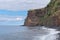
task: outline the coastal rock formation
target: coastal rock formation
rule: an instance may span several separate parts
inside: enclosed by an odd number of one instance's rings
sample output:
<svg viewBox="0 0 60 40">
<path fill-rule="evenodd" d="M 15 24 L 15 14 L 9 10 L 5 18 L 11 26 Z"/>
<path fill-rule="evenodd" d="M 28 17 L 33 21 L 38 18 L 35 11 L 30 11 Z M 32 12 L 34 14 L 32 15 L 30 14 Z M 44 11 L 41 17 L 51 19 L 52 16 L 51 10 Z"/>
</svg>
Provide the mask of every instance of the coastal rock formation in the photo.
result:
<svg viewBox="0 0 60 40">
<path fill-rule="evenodd" d="M 24 25 L 29 26 L 37 26 L 41 25 L 48 26 L 60 26 L 60 0 L 51 0 L 51 1 L 47 6 L 47 7 L 40 9 L 30 10 L 28 11 L 28 15 L 24 23 Z"/>
<path fill-rule="evenodd" d="M 43 17 L 46 13 L 46 9 L 39 9 L 37 10 L 30 10 L 28 11 L 28 15 L 25 21 L 24 25 L 31 26 L 38 26 L 40 22 L 40 17 Z"/>
</svg>

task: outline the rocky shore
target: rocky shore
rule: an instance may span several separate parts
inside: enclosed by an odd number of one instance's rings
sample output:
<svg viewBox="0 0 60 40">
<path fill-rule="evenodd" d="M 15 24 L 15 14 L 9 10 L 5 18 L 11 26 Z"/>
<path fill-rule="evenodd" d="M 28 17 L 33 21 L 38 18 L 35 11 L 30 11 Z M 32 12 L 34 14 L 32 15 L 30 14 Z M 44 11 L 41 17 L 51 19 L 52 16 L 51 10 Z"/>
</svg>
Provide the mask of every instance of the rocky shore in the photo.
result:
<svg viewBox="0 0 60 40">
<path fill-rule="evenodd" d="M 60 0 L 51 0 L 51 2 L 44 8 L 31 10 L 28 11 L 28 15 L 26 19 L 25 20 L 24 25 L 27 26 L 60 26 Z"/>
</svg>

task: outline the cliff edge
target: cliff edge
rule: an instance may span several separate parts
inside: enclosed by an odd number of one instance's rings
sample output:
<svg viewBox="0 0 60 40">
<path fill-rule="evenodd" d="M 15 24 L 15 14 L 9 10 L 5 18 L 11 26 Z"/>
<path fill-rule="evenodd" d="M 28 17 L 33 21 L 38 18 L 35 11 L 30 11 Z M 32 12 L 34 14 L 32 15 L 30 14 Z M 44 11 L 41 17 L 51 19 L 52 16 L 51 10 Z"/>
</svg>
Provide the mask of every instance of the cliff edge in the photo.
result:
<svg viewBox="0 0 60 40">
<path fill-rule="evenodd" d="M 51 1 L 47 6 L 47 7 L 40 9 L 30 10 L 28 11 L 28 15 L 26 19 L 25 20 L 24 25 L 27 26 L 41 26 L 39 25 L 43 26 L 41 25 L 46 26 L 60 26 L 60 0 L 51 0 Z"/>
</svg>

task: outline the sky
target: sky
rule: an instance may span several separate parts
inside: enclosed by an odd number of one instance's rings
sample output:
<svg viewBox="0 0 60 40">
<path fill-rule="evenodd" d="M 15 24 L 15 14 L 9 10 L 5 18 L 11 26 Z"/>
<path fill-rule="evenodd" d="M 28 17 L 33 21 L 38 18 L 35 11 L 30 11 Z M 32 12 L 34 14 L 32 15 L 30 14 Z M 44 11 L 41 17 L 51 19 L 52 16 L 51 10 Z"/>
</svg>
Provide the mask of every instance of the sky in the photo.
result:
<svg viewBox="0 0 60 40">
<path fill-rule="evenodd" d="M 27 16 L 28 11 L 27 13 L 27 11 L 33 9 L 38 9 L 46 7 L 47 5 L 50 1 L 51 0 L 0 0 L 0 25 L 23 25 L 25 20 Z"/>
</svg>

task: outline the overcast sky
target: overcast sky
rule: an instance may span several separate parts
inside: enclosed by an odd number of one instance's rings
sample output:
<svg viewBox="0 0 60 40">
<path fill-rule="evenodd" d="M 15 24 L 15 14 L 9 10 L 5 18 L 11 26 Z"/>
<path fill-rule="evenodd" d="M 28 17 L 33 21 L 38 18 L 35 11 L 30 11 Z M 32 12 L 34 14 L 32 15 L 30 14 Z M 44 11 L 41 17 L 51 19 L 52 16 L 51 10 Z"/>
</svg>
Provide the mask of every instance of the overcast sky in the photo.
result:
<svg viewBox="0 0 60 40">
<path fill-rule="evenodd" d="M 46 6 L 50 1 L 51 0 L 0 0 L 0 9 L 4 9 L 11 10 L 27 10 L 31 9 L 42 8 Z"/>
<path fill-rule="evenodd" d="M 18 25 L 22 25 L 24 22 L 25 17 L 26 19 L 27 14 L 27 10 L 33 9 L 37 9 L 46 7 L 47 5 L 50 1 L 51 0 L 0 0 L 0 25 L 5 25 L 9 24 L 7 25 L 11 24 L 12 25 L 16 25 L 16 24 Z"/>
</svg>

